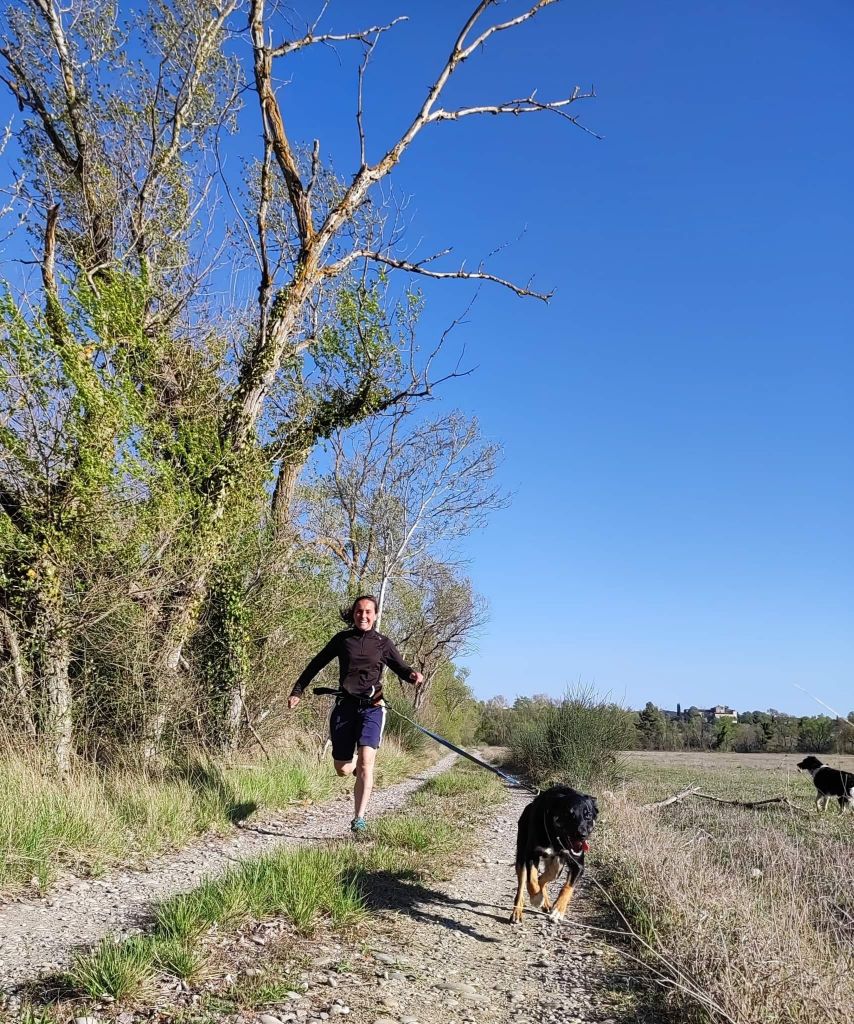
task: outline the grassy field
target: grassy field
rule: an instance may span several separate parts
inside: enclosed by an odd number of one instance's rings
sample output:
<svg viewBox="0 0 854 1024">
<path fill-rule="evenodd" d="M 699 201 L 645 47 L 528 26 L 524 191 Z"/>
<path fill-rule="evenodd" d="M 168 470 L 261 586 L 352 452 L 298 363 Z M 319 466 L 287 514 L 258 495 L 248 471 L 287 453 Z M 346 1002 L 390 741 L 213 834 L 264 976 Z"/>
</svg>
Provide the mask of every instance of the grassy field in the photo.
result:
<svg viewBox="0 0 854 1024">
<path fill-rule="evenodd" d="M 670 769 L 680 768 L 689 771 L 745 770 L 751 772 L 774 772 L 802 780 L 804 794 L 813 789 L 809 776 L 797 770 L 796 765 L 805 755 L 801 753 L 753 754 L 675 751 L 671 752 L 647 751 L 629 751 L 622 754 L 629 765 L 644 768 L 644 779 L 651 782 L 658 770 L 664 773 Z M 854 771 L 854 755 L 825 755 L 822 759 L 848 771 Z"/>
<path fill-rule="evenodd" d="M 812 780 L 794 768 L 801 755 L 734 755 L 634 752 L 626 755 L 631 780 L 603 796 L 604 815 L 595 846 L 606 888 L 640 937 L 646 956 L 692 1013 L 700 1019 L 727 1020 L 747 1024 L 840 1024 L 854 1020 L 854 814 L 840 815 L 836 809 L 820 815 L 815 810 Z M 756 800 L 784 795 L 791 803 L 752 809 L 692 798 L 655 810 L 643 806 L 691 786 L 726 800 Z M 854 769 L 854 758 L 827 758 L 835 765 Z"/>
</svg>

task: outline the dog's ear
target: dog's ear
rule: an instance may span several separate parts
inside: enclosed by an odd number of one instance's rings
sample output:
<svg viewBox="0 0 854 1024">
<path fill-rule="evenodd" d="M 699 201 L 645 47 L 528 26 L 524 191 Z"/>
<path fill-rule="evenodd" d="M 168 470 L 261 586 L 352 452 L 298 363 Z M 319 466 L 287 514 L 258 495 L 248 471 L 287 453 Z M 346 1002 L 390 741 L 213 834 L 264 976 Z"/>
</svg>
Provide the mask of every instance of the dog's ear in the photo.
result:
<svg viewBox="0 0 854 1024">
<path fill-rule="evenodd" d="M 593 817 L 596 818 L 599 812 L 598 805 L 596 798 L 591 796 L 589 798 L 592 808 Z"/>
</svg>

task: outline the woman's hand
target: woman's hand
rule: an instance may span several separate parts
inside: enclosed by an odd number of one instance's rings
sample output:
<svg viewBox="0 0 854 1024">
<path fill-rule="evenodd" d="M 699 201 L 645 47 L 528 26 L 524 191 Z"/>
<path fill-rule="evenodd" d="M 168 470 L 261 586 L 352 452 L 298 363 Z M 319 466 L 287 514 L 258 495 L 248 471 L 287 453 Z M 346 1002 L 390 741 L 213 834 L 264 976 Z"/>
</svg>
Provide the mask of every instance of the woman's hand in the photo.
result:
<svg viewBox="0 0 854 1024">
<path fill-rule="evenodd" d="M 424 676 L 419 672 L 414 669 L 410 674 L 409 679 L 416 687 L 422 684 L 424 680 Z"/>
<path fill-rule="evenodd" d="M 288 708 L 292 710 L 298 705 L 301 699 L 299 696 L 292 695 L 288 699 Z"/>
</svg>

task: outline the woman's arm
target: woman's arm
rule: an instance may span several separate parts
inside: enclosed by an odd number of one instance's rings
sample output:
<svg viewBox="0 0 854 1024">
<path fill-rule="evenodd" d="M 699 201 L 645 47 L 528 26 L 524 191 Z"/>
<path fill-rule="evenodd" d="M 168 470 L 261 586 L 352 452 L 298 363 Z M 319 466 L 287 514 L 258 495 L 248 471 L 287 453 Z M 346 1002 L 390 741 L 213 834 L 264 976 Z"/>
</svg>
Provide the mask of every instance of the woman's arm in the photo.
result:
<svg viewBox="0 0 854 1024">
<path fill-rule="evenodd" d="M 386 637 L 385 641 L 383 659 L 384 664 L 390 668 L 401 680 L 405 680 L 418 685 L 423 681 L 423 675 L 404 663 L 400 654 L 391 640 Z"/>
<path fill-rule="evenodd" d="M 289 703 L 294 698 L 298 699 L 315 676 L 339 654 L 340 634 L 336 634 L 325 646 L 308 664 L 298 678 L 291 692 Z"/>
</svg>

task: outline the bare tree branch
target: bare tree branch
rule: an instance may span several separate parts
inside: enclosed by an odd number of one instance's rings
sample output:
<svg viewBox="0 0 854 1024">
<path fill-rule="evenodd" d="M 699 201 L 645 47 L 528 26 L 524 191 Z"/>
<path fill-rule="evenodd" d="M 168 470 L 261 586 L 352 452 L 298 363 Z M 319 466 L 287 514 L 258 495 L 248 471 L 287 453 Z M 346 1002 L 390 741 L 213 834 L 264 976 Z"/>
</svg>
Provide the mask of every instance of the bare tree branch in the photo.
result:
<svg viewBox="0 0 854 1024">
<path fill-rule="evenodd" d="M 78 160 L 77 155 L 73 154 L 62 136 L 56 123 L 40 93 L 32 82 L 21 64 L 7 47 L 2 47 L 0 51 L 14 76 L 12 80 L 2 77 L 3 81 L 15 96 L 21 109 L 28 108 L 38 115 L 43 127 L 57 154 L 65 166 L 70 170 L 76 167 Z"/>
<path fill-rule="evenodd" d="M 426 265 L 445 253 L 437 254 L 417 262 L 397 258 L 382 252 L 358 249 L 349 253 L 342 260 L 323 268 L 323 272 L 329 276 L 335 276 L 351 263 L 360 259 L 370 260 L 393 268 L 439 280 L 446 279 L 457 279 L 487 281 L 499 284 L 522 297 L 533 297 L 545 302 L 550 300 L 555 292 L 542 293 L 481 270 L 469 271 L 462 268 L 455 271 L 440 271 L 429 269 Z"/>
<path fill-rule="evenodd" d="M 645 808 L 654 809 L 662 808 L 681 801 L 688 797 L 697 793 L 699 789 L 698 785 L 685 789 L 667 798 L 644 805 Z"/>
<path fill-rule="evenodd" d="M 532 18 L 543 8 L 557 2 L 557 0 L 538 0 L 538 2 L 517 17 L 492 26 L 486 30 L 469 45 L 460 51 L 459 61 L 465 61 L 477 49 L 482 46 L 493 34 L 513 28 Z M 495 0 L 488 0 L 481 4 L 458 42 L 459 46 L 463 39 L 480 15 Z"/>
<path fill-rule="evenodd" d="M 693 797 L 725 805 L 743 807 L 749 809 L 755 809 L 776 804 L 781 804 L 789 809 L 802 814 L 807 813 L 804 808 L 798 806 L 785 796 L 778 796 L 755 801 L 745 801 L 725 799 L 701 792 L 698 786 L 693 786 L 663 800 L 644 805 L 645 808 L 654 809 L 665 807 L 689 797 Z"/>
<path fill-rule="evenodd" d="M 240 0 L 229 0 L 219 11 L 216 17 L 206 21 L 190 56 L 188 70 L 177 91 L 168 126 L 169 140 L 165 147 L 157 154 L 158 132 L 153 130 L 151 146 L 152 158 L 139 190 L 136 207 L 136 220 L 137 244 L 144 260 L 145 254 L 145 210 L 150 190 L 154 181 L 166 172 L 179 152 L 186 119 L 192 107 L 196 92 L 210 53 L 217 46 L 220 35 L 228 18 L 238 6 Z"/>
<path fill-rule="evenodd" d="M 534 93 L 524 98 L 511 100 L 495 105 L 484 105 L 448 110 L 439 107 L 430 116 L 427 122 L 454 121 L 468 116 L 485 114 L 496 115 L 507 114 L 518 115 L 543 111 L 557 114 L 588 134 L 601 140 L 601 136 L 581 124 L 577 118 L 568 114 L 563 108 L 579 100 L 595 98 L 595 92 L 591 91 L 583 94 L 577 86 L 571 96 L 561 100 L 546 102 L 537 101 Z"/>
<path fill-rule="evenodd" d="M 311 30 L 301 38 L 283 43 L 269 51 L 273 58 L 287 55 L 310 45 L 318 43 L 323 44 L 348 41 L 359 41 L 367 45 L 375 45 L 380 35 L 398 24 L 409 20 L 407 16 L 399 16 L 389 23 L 381 26 L 374 26 L 354 32 L 341 34 L 328 33 L 317 35 Z"/>
<path fill-rule="evenodd" d="M 272 53 L 264 44 L 264 0 L 251 0 L 250 25 L 254 55 L 255 82 L 261 106 L 265 137 L 270 139 L 276 159 L 285 180 L 297 223 L 300 240 L 303 248 L 310 243 L 315 233 L 309 198 L 303 185 L 284 125 L 280 109 L 272 85 Z"/>
</svg>

